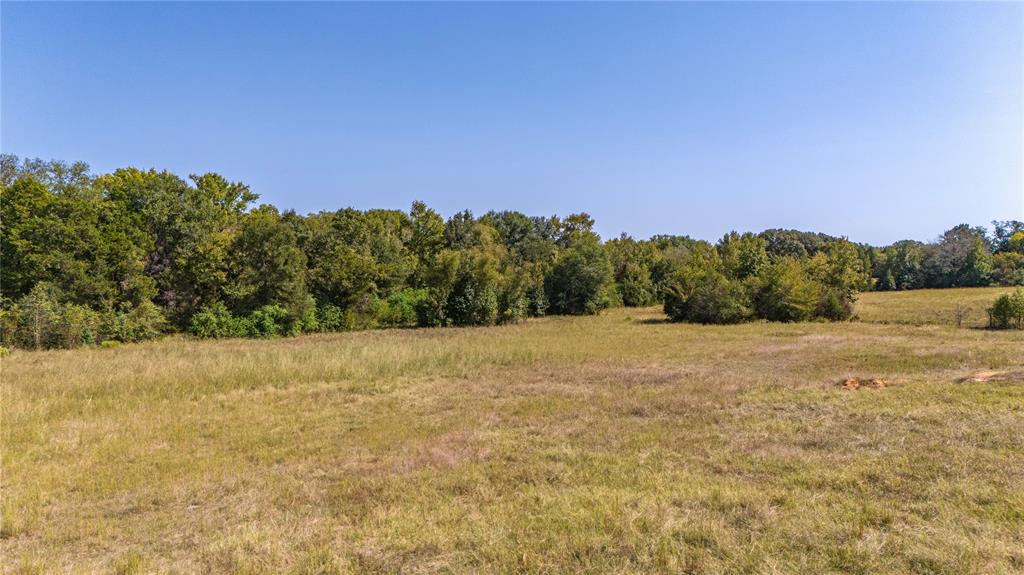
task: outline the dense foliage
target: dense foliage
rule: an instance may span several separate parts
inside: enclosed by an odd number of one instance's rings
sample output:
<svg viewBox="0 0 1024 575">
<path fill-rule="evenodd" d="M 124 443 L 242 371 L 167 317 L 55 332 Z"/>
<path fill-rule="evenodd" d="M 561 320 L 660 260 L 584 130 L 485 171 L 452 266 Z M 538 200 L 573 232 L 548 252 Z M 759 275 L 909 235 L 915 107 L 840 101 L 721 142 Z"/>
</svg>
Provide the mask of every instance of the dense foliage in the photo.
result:
<svg viewBox="0 0 1024 575">
<path fill-rule="evenodd" d="M 898 242 L 889 247 L 871 249 L 872 274 L 876 281 L 876 289 L 897 289 L 969 287 L 992 285 L 1024 285 L 1024 221 L 996 221 L 991 236 L 983 227 L 971 227 L 963 223 L 943 233 L 936 242 L 926 244 L 909 240 Z"/>
<path fill-rule="evenodd" d="M 3 345 L 31 348 L 70 347 L 112 341 L 133 342 L 180 330 L 201 337 L 259 337 L 380 327 L 495 325 L 547 314 L 592 314 L 611 306 L 664 304 L 672 319 L 729 324 L 754 318 L 786 321 L 847 318 L 857 290 L 980 285 L 991 283 L 1024 284 L 1024 223 L 998 221 L 992 238 L 982 229 L 958 225 L 931 245 L 908 241 L 879 249 L 820 234 L 783 230 L 727 235 L 716 246 L 684 236 L 656 236 L 644 241 L 624 236 L 604 242 L 593 231 L 594 221 L 586 214 L 534 218 L 513 211 L 491 212 L 478 217 L 465 210 L 446 219 L 419 201 L 406 211 L 345 209 L 302 215 L 256 204 L 259 197 L 246 186 L 211 173 L 183 179 L 166 171 L 124 169 L 96 176 L 82 163 L 28 160 L 5 154 L 0 160 L 0 338 Z"/>
<path fill-rule="evenodd" d="M 379 327 L 495 325 L 549 313 L 590 314 L 619 303 L 611 261 L 587 214 L 533 219 L 517 212 L 490 212 L 479 218 L 466 211 L 446 219 L 419 201 L 409 211 L 345 209 L 303 216 L 256 203 L 257 196 L 244 185 L 211 173 L 184 180 L 170 173 L 127 169 L 93 177 L 85 165 L 2 157 L 0 328 L 4 344 L 27 348 L 73 347 L 110 341 L 141 341 L 169 331 L 185 331 L 199 337 L 262 337 Z"/>
<path fill-rule="evenodd" d="M 769 251 L 769 241 L 762 235 L 729 233 L 715 246 L 705 242 L 697 242 L 691 248 L 690 257 L 672 277 L 664 294 L 665 311 L 671 320 L 705 323 L 737 323 L 754 319 L 777 321 L 805 321 L 813 319 L 844 320 L 851 316 L 856 293 L 870 286 L 870 279 L 855 245 L 844 239 L 832 239 L 824 242 L 812 252 L 789 249 Z"/>
</svg>

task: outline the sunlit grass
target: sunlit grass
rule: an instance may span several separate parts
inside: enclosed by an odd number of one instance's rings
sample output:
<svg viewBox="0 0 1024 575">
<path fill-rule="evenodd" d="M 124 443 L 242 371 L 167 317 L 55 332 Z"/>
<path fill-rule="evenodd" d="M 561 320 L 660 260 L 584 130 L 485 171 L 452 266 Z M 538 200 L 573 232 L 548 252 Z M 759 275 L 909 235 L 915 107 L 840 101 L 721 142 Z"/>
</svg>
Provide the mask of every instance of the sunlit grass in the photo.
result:
<svg viewBox="0 0 1024 575">
<path fill-rule="evenodd" d="M 868 292 L 859 295 L 857 313 L 863 321 L 914 324 L 937 324 L 960 325 L 966 327 L 976 327 L 987 326 L 988 321 L 987 310 L 999 295 L 1012 292 L 1014 288 L 1002 287 L 966 288 L 913 290 L 892 292 Z"/>
<path fill-rule="evenodd" d="M 594 318 L 551 318 L 500 328 L 378 331 L 267 341 L 166 341 L 118 348 L 14 354 L 2 360 L 3 472 L 1 546 L 4 572 L 329 573 L 333 572 L 1020 573 L 1024 561 L 1024 383 L 957 383 L 978 370 L 1024 370 L 1024 334 L 908 323 L 936 321 L 934 311 L 954 301 L 933 291 L 911 298 L 903 294 L 865 294 L 858 323 L 697 326 L 663 323 L 659 310 L 615 310 Z M 898 384 L 883 390 L 842 391 L 835 385 L 846 377 L 883 377 Z M 949 297 L 991 299 L 997 292 L 955 291 Z"/>
</svg>

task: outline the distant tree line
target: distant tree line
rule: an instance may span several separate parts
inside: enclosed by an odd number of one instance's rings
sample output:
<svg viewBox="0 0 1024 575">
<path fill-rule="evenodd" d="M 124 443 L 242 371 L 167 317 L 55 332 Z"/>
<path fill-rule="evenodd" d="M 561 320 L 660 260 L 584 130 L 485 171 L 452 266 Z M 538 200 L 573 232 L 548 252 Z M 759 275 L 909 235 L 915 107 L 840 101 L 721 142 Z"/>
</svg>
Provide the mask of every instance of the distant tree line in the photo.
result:
<svg viewBox="0 0 1024 575">
<path fill-rule="evenodd" d="M 1024 221 L 994 221 L 991 236 L 985 228 L 961 224 L 945 232 L 934 243 L 923 243 L 911 240 L 904 240 L 883 248 L 868 249 L 876 289 L 891 290 L 999 285 L 1011 286 L 1024 284 Z"/>
<path fill-rule="evenodd" d="M 858 290 L 1024 283 L 1024 226 L 1019 222 L 999 222 L 990 238 L 983 229 L 958 226 L 932 244 L 904 241 L 881 249 L 824 235 L 785 230 L 726 235 L 717 245 L 683 236 L 656 236 L 644 241 L 624 236 L 603 243 L 593 230 L 594 221 L 585 213 L 535 218 L 511 210 L 477 215 L 464 211 L 445 218 L 419 201 L 407 211 L 347 209 L 304 215 L 256 204 L 258 196 L 246 186 L 211 173 L 183 179 L 166 171 L 125 169 L 94 176 L 84 163 L 31 160 L 4 154 L 0 162 L 0 339 L 5 346 L 53 348 L 150 339 L 169 332 L 187 332 L 199 337 L 258 337 L 385 327 L 496 325 L 549 314 L 592 314 L 608 307 L 663 304 L 672 319 L 720 323 L 759 318 L 787 321 L 848 318 Z"/>
</svg>

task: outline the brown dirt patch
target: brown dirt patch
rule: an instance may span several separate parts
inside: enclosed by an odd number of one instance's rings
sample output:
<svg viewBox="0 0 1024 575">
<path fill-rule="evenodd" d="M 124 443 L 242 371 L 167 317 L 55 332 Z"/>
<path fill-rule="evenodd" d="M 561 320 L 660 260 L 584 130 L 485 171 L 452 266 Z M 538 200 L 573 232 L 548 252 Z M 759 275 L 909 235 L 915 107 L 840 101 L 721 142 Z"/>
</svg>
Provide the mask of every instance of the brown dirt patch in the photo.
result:
<svg viewBox="0 0 1024 575">
<path fill-rule="evenodd" d="M 880 378 L 848 378 L 836 384 L 842 389 L 852 391 L 863 389 L 884 389 L 891 386 L 895 383 L 891 380 Z"/>
</svg>

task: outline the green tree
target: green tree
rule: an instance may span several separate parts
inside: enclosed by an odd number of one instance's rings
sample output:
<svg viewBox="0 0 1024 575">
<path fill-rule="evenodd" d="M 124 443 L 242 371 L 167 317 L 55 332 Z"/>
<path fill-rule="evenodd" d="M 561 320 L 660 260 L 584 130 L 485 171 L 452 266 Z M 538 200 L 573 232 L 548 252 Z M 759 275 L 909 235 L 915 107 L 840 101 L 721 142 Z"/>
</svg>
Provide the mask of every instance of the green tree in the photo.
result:
<svg viewBox="0 0 1024 575">
<path fill-rule="evenodd" d="M 423 283 L 428 295 L 420 301 L 416 309 L 418 326 L 426 327 L 442 326 L 449 322 L 446 313 L 448 299 L 453 290 L 461 268 L 461 252 L 456 250 L 444 249 L 437 255 L 425 271 L 423 277 Z"/>
<path fill-rule="evenodd" d="M 445 224 L 445 241 L 447 248 L 455 250 L 464 249 L 471 246 L 473 241 L 472 231 L 475 225 L 476 221 L 471 211 L 465 210 L 455 214 L 448 219 Z"/>
<path fill-rule="evenodd" d="M 922 243 L 911 240 L 904 240 L 893 244 L 881 250 L 881 256 L 877 259 L 872 273 L 877 280 L 877 287 L 881 289 L 896 290 L 915 289 L 923 286 L 925 281 L 922 266 L 924 248 Z"/>
<path fill-rule="evenodd" d="M 984 228 L 973 228 L 966 224 L 961 224 L 945 232 L 931 249 L 926 252 L 923 264 L 925 271 L 927 287 L 971 287 L 988 285 L 991 271 L 991 253 Z"/>
<path fill-rule="evenodd" d="M 443 218 L 435 211 L 429 208 L 423 202 L 417 201 L 412 204 L 409 217 L 411 224 L 411 232 L 408 247 L 409 251 L 415 256 L 417 268 L 428 266 L 433 259 L 446 243 L 446 227 Z"/>
<path fill-rule="evenodd" d="M 992 221 L 993 231 L 990 244 L 994 253 L 1010 251 L 1020 253 L 1024 253 L 1024 222 L 1015 220 L 1009 220 L 1005 221 Z"/>
<path fill-rule="evenodd" d="M 299 247 L 294 229 L 283 221 L 277 209 L 268 205 L 263 205 L 243 217 L 240 231 L 227 252 L 231 279 L 225 289 L 225 295 L 235 313 L 247 314 L 267 306 L 276 305 L 284 309 L 290 318 L 297 321 L 308 317 L 314 305 L 306 286 L 306 256 Z"/>
<path fill-rule="evenodd" d="M 724 273 L 732 278 L 741 280 L 758 274 L 769 262 L 766 241 L 759 236 L 748 232 L 741 235 L 734 231 L 725 235 L 719 242 L 717 246 L 720 255 Z"/>
<path fill-rule="evenodd" d="M 772 321 L 794 322 L 807 321 L 813 317 L 818 307 L 821 295 L 821 285 L 814 281 L 801 261 L 791 257 L 782 257 L 766 267 L 759 281 L 755 304 L 758 317 Z"/>
<path fill-rule="evenodd" d="M 1003 251 L 992 256 L 992 266 L 991 279 L 996 284 L 1006 286 L 1015 286 L 1024 285 L 1024 253 L 1012 251 Z"/>
<path fill-rule="evenodd" d="M 144 274 L 146 234 L 134 226 L 128 214 L 103 199 L 86 179 L 90 187 L 80 188 L 64 183 L 58 191 L 49 189 L 32 176 L 21 176 L 11 185 L 0 188 L 0 259 L 3 263 L 3 297 L 15 299 L 26 295 L 37 282 L 44 281 L 60 287 L 61 299 L 98 310 L 113 308 L 122 304 L 139 305 L 154 295 L 153 281 Z"/>
<path fill-rule="evenodd" d="M 613 269 L 603 246 L 595 240 L 586 236 L 586 232 L 578 232 L 579 236 L 558 256 L 558 260 L 545 280 L 545 289 L 551 312 L 562 314 L 595 314 L 610 306 L 615 300 Z"/>
<path fill-rule="evenodd" d="M 759 235 L 766 243 L 766 250 L 770 258 L 793 257 L 798 258 L 812 257 L 822 251 L 828 243 L 838 238 L 824 234 L 794 230 L 774 229 L 762 231 Z"/>
<path fill-rule="evenodd" d="M 729 324 L 747 321 L 752 315 L 750 298 L 743 284 L 728 277 L 723 271 L 723 265 L 716 249 L 706 242 L 693 245 L 688 261 L 674 274 L 666 290 L 664 309 L 670 320 L 710 324 Z"/>
<path fill-rule="evenodd" d="M 305 236 L 302 247 L 308 263 L 308 286 L 317 301 L 344 309 L 351 308 L 360 300 L 376 293 L 376 282 L 380 273 L 374 257 L 370 240 L 371 226 L 365 213 L 350 209 L 345 209 L 335 213 L 321 213 L 307 217 Z"/>
<path fill-rule="evenodd" d="M 578 243 L 599 243 L 600 239 L 598 235 L 593 232 L 594 220 L 586 213 L 578 213 L 576 214 L 571 214 L 560 222 L 556 242 L 559 246 L 568 247 Z"/>
<path fill-rule="evenodd" d="M 658 258 L 655 246 L 649 242 L 638 242 L 624 233 L 618 238 L 604 243 L 612 264 L 617 290 L 624 305 L 632 307 L 651 305 L 658 301 L 658 291 L 651 275 L 651 268 Z"/>
<path fill-rule="evenodd" d="M 228 250 L 234 242 L 244 213 L 257 197 L 243 184 L 230 182 L 217 174 L 191 175 L 192 186 L 169 172 L 144 171 L 128 168 L 97 178 L 97 185 L 102 194 L 150 238 L 145 247 L 148 252 L 144 271 L 156 281 L 156 301 L 167 309 L 172 319 L 180 326 L 186 326 L 191 314 L 204 305 L 220 298 L 228 281 Z"/>
</svg>

